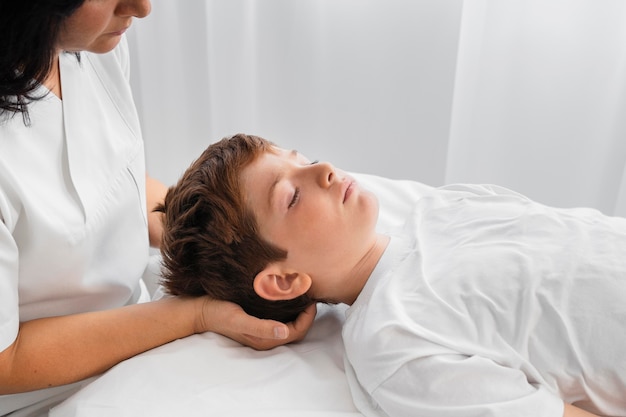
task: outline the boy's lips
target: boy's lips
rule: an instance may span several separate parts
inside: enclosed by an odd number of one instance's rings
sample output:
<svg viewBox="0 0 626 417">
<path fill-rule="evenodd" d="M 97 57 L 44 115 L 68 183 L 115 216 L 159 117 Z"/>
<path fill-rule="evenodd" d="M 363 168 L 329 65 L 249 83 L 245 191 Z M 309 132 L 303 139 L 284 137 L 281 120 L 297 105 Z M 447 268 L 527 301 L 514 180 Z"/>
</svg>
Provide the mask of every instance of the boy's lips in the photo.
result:
<svg viewBox="0 0 626 417">
<path fill-rule="evenodd" d="M 346 201 L 350 196 L 354 190 L 354 186 L 356 185 L 356 181 L 352 178 L 350 177 L 346 177 L 344 181 L 344 185 L 345 189 L 344 190 L 344 194 L 343 203 L 347 202 Z"/>
</svg>

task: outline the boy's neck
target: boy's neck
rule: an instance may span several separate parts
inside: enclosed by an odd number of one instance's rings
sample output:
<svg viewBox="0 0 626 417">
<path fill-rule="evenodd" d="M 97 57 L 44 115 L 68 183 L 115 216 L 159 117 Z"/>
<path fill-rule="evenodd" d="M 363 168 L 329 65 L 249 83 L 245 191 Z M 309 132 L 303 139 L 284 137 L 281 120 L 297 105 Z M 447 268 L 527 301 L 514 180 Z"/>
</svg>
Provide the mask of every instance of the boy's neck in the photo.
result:
<svg viewBox="0 0 626 417">
<path fill-rule="evenodd" d="M 377 234 L 375 243 L 356 266 L 353 271 L 352 278 L 349 282 L 351 284 L 347 292 L 341 301 L 346 304 L 352 305 L 359 295 L 375 268 L 386 249 L 390 241 L 390 237 L 382 234 Z"/>
</svg>

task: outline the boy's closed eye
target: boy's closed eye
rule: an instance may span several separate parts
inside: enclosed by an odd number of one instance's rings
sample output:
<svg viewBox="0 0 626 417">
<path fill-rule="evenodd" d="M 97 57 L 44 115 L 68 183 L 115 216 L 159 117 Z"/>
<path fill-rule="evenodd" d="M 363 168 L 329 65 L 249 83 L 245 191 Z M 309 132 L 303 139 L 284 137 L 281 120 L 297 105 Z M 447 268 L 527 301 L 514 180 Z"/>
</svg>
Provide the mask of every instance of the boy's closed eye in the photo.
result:
<svg viewBox="0 0 626 417">
<path fill-rule="evenodd" d="M 288 206 L 288 209 L 291 209 L 298 201 L 300 197 L 300 188 L 298 187 L 296 187 L 292 198 Z"/>
<path fill-rule="evenodd" d="M 288 205 L 288 209 L 292 209 L 291 208 L 296 205 L 299 200 L 301 193 L 300 188 L 296 187 L 294 191 L 293 195 Z M 313 165 L 317 164 L 320 160 L 315 160 L 311 162 L 306 163 L 309 165 Z"/>
</svg>

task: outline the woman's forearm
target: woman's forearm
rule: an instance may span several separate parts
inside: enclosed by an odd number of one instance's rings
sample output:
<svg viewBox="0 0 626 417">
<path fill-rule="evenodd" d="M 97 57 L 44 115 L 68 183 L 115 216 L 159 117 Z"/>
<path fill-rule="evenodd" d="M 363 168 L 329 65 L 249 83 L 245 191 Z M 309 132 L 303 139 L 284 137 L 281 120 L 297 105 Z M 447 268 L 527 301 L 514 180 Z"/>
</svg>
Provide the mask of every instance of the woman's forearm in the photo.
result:
<svg viewBox="0 0 626 417">
<path fill-rule="evenodd" d="M 147 214 L 148 220 L 149 240 L 152 247 L 159 248 L 162 234 L 162 213 L 152 211 L 157 205 L 163 202 L 167 189 L 165 185 L 159 181 L 149 176 L 146 176 L 146 194 Z"/>
<path fill-rule="evenodd" d="M 564 410 L 563 417 L 598 417 L 597 415 L 581 409 L 570 404 L 565 403 L 564 406 Z"/>
<path fill-rule="evenodd" d="M 145 351 L 191 334 L 213 331 L 256 349 L 264 350 L 302 339 L 313 323 L 316 313 L 315 305 L 311 305 L 295 322 L 287 324 L 248 316 L 240 306 L 230 302 L 215 300 L 205 297 L 193 298 L 171 297 L 157 301 L 129 306 L 111 310 L 40 319 L 22 323 L 17 340 L 0 354 L 0 395 L 27 391 L 75 382 L 101 373 L 120 362 Z"/>
<path fill-rule="evenodd" d="M 155 347 L 197 332 L 195 318 L 201 315 L 196 311 L 202 308 L 202 300 L 170 298 L 154 302 L 134 305 L 112 310 L 40 319 L 22 323 L 16 342 L 0 354 L 0 394 L 22 392 L 75 382 L 101 373 L 123 360 Z"/>
</svg>

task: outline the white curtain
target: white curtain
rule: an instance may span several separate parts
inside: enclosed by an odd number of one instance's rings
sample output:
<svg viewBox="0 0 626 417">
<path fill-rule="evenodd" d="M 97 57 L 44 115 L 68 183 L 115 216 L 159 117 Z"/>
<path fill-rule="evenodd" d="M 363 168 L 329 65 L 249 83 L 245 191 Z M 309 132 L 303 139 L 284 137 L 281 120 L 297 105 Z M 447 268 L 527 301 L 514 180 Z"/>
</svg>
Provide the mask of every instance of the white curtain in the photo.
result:
<svg viewBox="0 0 626 417">
<path fill-rule="evenodd" d="M 507 186 L 543 202 L 560 206 L 594 206 L 609 214 L 626 215 L 626 40 L 626 2 L 619 0 L 467 0 L 463 14 L 445 182 L 491 182 Z"/>
<path fill-rule="evenodd" d="M 296 148 L 312 158 L 328 160 L 345 169 L 419 181 L 434 185 L 452 182 L 488 182 L 510 187 L 547 204 L 562 206 L 594 206 L 609 214 L 626 215 L 626 2 L 620 0 L 320 0 L 153 0 L 153 14 L 136 24 L 129 35 L 133 57 L 133 82 L 143 125 L 149 172 L 167 183 L 173 183 L 191 160 L 212 141 L 237 132 L 259 134 L 287 148 Z"/>
</svg>

